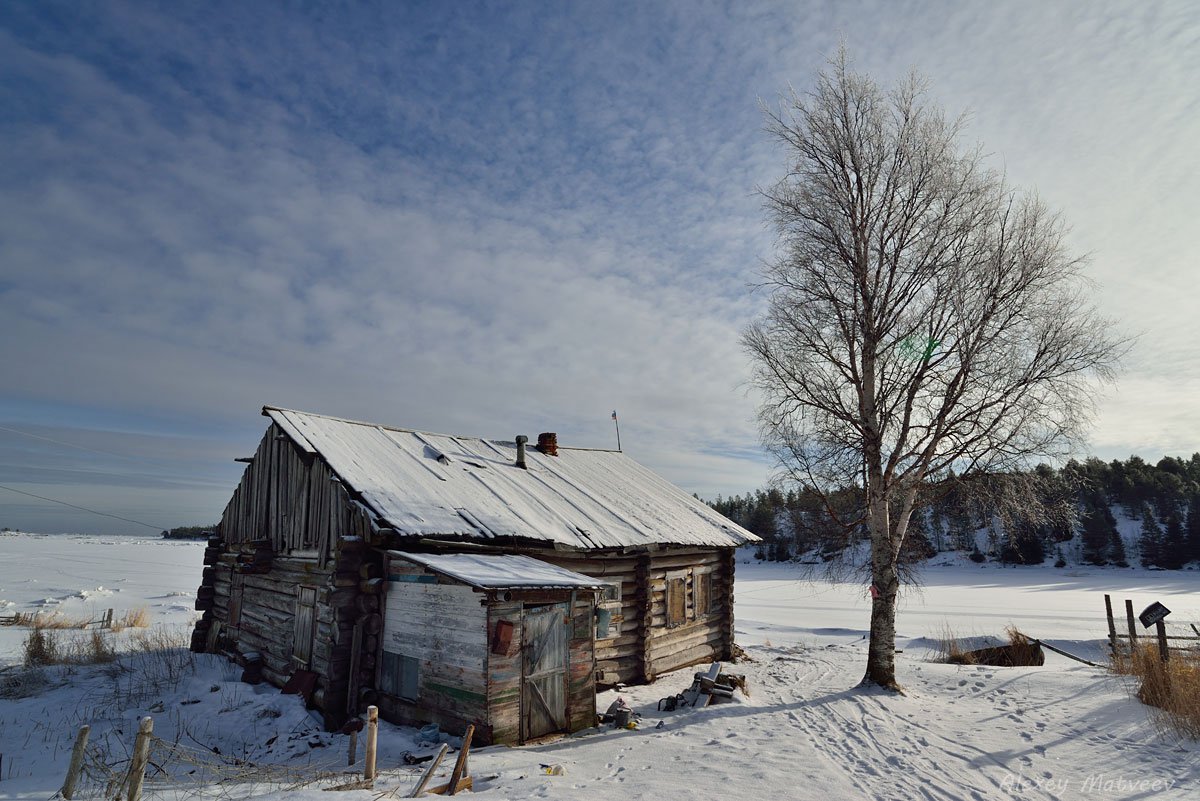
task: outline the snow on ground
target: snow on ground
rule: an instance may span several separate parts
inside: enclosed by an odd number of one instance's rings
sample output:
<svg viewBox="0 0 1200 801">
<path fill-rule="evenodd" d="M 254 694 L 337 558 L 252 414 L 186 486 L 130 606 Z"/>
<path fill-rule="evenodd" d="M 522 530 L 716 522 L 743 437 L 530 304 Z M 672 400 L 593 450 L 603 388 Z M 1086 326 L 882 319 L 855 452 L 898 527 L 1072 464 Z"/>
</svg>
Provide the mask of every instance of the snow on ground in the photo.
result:
<svg viewBox="0 0 1200 801">
<path fill-rule="evenodd" d="M 194 620 L 194 601 L 200 578 L 205 542 L 129 536 L 107 536 L 0 532 L 0 618 L 18 613 L 58 613 L 65 617 L 99 619 L 110 607 L 118 620 L 125 612 L 145 607 L 155 621 L 185 624 Z M 17 659 L 26 631 L 0 625 L 0 666 Z"/>
<path fill-rule="evenodd" d="M 999 635 L 1008 623 L 1086 657 L 1101 657 L 1106 629 L 1102 593 L 1133 599 L 1138 610 L 1153 600 L 1164 600 L 1176 620 L 1200 620 L 1200 574 L 1101 569 L 1005 568 L 947 560 L 924 570 L 922 592 L 907 594 L 900 611 L 898 671 L 907 696 L 856 690 L 865 659 L 868 600 L 861 584 L 808 582 L 798 566 L 738 563 L 737 634 L 753 659 L 734 668 L 747 675 L 752 697 L 702 710 L 656 711 L 655 702 L 690 685 L 690 669 L 620 693 L 643 715 L 639 730 L 594 729 L 554 742 L 522 748 L 486 747 L 471 754 L 477 797 L 493 799 L 751 799 L 1182 799 L 1199 797 L 1200 747 L 1161 733 L 1119 678 L 1049 653 L 1043 668 L 1004 669 L 934 664 L 929 651 L 947 626 L 961 635 Z M 239 670 L 218 657 L 178 654 L 173 662 L 49 670 L 44 687 L 29 697 L 0 699 L 0 798 L 48 799 L 61 782 L 75 729 L 83 722 L 93 723 L 93 742 L 106 744 L 116 760 L 124 759 L 140 715 L 154 715 L 157 736 L 175 745 L 176 753 L 157 752 L 176 784 L 152 774 L 146 793 L 156 799 L 261 797 L 330 801 L 316 786 L 296 790 L 298 776 L 345 770 L 346 736 L 325 733 L 294 697 L 238 682 Z M 23 612 L 40 597 L 59 597 L 96 586 L 119 587 L 121 604 L 147 607 L 169 624 L 185 618 L 166 593 L 195 590 L 203 545 L 113 538 L 0 538 L 0 594 Z M 374 789 L 340 794 L 347 801 L 375 801 L 383 790 L 403 796 L 420 771 L 402 765 L 401 753 L 416 748 L 414 729 L 381 727 L 380 776 Z M 249 784 L 245 767 L 223 769 L 242 782 L 194 789 L 206 772 L 230 758 L 265 766 Z M 0 640 L 0 657 L 15 658 L 14 640 Z M 26 578 L 53 587 L 53 591 L 29 592 Z M 562 775 L 546 775 L 543 765 L 561 765 Z M 598 702 L 605 708 L 618 694 L 609 691 Z M 68 597 L 63 604 L 89 604 L 89 600 Z"/>
</svg>

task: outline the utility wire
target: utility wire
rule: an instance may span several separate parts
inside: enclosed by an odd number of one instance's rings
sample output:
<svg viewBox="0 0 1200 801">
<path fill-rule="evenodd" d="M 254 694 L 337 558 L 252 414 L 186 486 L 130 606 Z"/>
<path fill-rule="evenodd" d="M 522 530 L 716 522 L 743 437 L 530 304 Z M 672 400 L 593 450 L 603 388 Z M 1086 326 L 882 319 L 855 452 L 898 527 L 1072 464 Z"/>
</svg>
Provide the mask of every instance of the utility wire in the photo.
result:
<svg viewBox="0 0 1200 801">
<path fill-rule="evenodd" d="M 160 464 L 169 464 L 161 460 L 85 446 L 1 425 L 0 431 L 3 431 L 83 451 L 114 456 L 137 461 Z"/>
<path fill-rule="evenodd" d="M 166 530 L 168 527 L 157 526 L 117 515 L 103 512 L 55 499 L 20 490 L 4 485 L 0 485 L 0 489 L 58 504 L 94 514 L 104 516 L 139 525 L 158 531 Z"/>
<path fill-rule="evenodd" d="M 7 432 L 87 452 L 112 456 L 159 467 L 175 468 L 177 464 L 160 459 L 134 455 L 85 446 L 1 425 L 0 431 Z M 229 482 L 216 480 L 206 481 L 195 480 L 191 475 L 174 472 L 159 472 L 159 477 L 189 478 L 194 484 L 225 488 Z M 117 475 L 110 472 L 102 471 L 91 471 L 104 475 Z"/>
</svg>

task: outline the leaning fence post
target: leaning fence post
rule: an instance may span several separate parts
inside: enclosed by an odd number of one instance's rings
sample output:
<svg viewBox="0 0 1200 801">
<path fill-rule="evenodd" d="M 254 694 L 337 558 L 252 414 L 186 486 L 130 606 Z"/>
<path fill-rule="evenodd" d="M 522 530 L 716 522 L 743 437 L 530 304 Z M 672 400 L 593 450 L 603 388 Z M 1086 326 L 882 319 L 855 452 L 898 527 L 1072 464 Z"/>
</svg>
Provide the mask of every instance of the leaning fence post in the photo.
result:
<svg viewBox="0 0 1200 801">
<path fill-rule="evenodd" d="M 127 796 L 127 801 L 140 801 L 145 769 L 148 761 L 151 735 L 153 731 L 153 719 L 148 716 L 141 720 L 136 740 L 130 768 Z"/>
<path fill-rule="evenodd" d="M 75 741 L 67 774 L 63 785 L 60 791 L 62 797 L 68 801 L 72 800 L 82 764 L 91 726 L 85 725 L 80 728 Z"/>
<path fill-rule="evenodd" d="M 1111 654 L 1114 659 L 1119 656 L 1118 643 L 1111 599 L 1109 594 L 1104 595 Z"/>
<path fill-rule="evenodd" d="M 1130 647 L 1131 655 L 1137 650 L 1138 640 L 1138 636 L 1136 631 L 1132 600 L 1125 598 L 1125 603 L 1127 622 L 1130 641 Z"/>
<path fill-rule="evenodd" d="M 370 781 L 375 778 L 376 772 L 377 739 L 378 727 L 378 708 L 373 705 L 367 708 L 367 738 L 365 754 L 364 779 Z"/>
</svg>

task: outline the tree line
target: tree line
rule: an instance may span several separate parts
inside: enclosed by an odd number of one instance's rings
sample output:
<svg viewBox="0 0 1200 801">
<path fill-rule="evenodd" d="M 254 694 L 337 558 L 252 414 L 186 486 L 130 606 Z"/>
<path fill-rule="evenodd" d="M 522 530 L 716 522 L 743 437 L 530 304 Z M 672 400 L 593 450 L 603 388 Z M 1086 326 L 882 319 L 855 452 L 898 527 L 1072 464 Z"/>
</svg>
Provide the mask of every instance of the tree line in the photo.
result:
<svg viewBox="0 0 1200 801">
<path fill-rule="evenodd" d="M 992 560 L 1012 564 L 1040 564 L 1051 558 L 1062 568 L 1072 552 L 1083 564 L 1179 569 L 1200 558 L 1200 456 L 1200 452 L 1187 459 L 1167 456 L 1152 464 L 1137 456 L 1107 462 L 1094 458 L 1070 462 L 1057 469 L 1042 464 L 1013 484 L 1014 474 L 962 480 L 955 477 L 922 486 L 920 507 L 914 511 L 899 560 L 909 565 L 945 552 L 965 552 L 975 561 Z M 829 561 L 843 557 L 849 548 L 868 539 L 862 520 L 862 487 L 850 486 L 823 496 L 809 490 L 768 488 L 708 501 L 713 508 L 764 539 L 756 548 L 756 557 L 771 561 Z M 1120 519 L 1139 521 L 1132 554 L 1117 526 Z M 1006 484 L 1019 488 L 1017 493 L 995 491 Z"/>
</svg>

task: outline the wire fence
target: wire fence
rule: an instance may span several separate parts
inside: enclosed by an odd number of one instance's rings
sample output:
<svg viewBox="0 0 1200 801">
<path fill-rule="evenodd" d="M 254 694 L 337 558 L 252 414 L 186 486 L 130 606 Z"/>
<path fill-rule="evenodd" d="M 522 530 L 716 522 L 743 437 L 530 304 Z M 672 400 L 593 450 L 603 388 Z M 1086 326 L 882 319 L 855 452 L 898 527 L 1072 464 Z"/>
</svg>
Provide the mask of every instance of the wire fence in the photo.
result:
<svg viewBox="0 0 1200 801">
<path fill-rule="evenodd" d="M 268 792 L 293 791 L 303 788 L 332 788 L 362 776 L 359 772 L 335 771 L 315 766 L 295 766 L 254 763 L 179 742 L 173 742 L 152 736 L 142 791 L 144 795 L 165 801 L 191 801 L 198 798 L 236 800 Z M 125 799 L 128 788 L 133 761 L 132 754 L 120 759 L 103 747 L 88 747 L 73 799 Z"/>
</svg>

